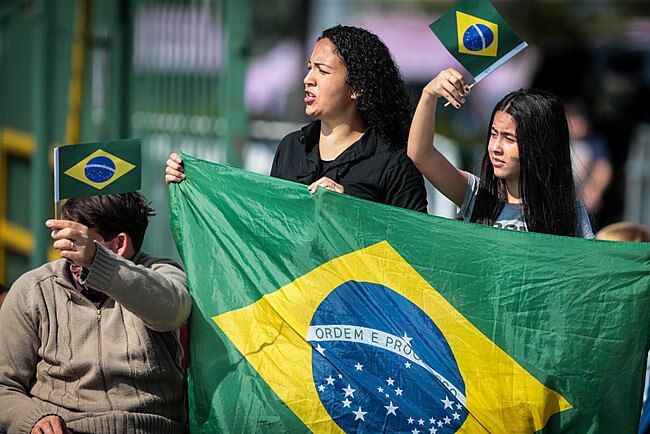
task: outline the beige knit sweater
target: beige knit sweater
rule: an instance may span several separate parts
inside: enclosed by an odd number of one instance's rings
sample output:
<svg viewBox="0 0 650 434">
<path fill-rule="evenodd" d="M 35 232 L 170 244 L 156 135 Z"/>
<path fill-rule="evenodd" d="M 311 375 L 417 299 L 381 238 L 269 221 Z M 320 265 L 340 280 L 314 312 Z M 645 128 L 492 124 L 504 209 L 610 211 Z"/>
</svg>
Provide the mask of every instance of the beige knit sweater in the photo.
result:
<svg viewBox="0 0 650 434">
<path fill-rule="evenodd" d="M 181 433 L 186 420 L 183 374 L 180 364 L 182 353 L 178 338 L 178 329 L 188 318 L 192 306 L 184 271 L 174 262 L 139 253 L 129 262 L 97 244 L 97 253 L 92 268 L 82 281 L 86 286 L 106 293 L 110 298 L 98 309 L 87 299 L 74 289 L 68 264 L 63 260 L 51 262 L 21 276 L 12 287 L 0 311 L 0 430 L 9 433 L 28 433 L 37 421 L 47 414 L 58 414 L 75 433 Z"/>
</svg>

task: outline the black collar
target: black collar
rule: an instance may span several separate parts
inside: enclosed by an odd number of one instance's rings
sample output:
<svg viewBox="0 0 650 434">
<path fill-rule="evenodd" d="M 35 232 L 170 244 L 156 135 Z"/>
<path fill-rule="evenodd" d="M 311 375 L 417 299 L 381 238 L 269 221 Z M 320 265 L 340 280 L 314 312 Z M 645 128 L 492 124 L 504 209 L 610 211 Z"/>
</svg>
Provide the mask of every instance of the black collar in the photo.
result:
<svg viewBox="0 0 650 434">
<path fill-rule="evenodd" d="M 301 129 L 301 133 L 299 137 L 300 142 L 304 145 L 306 161 L 301 166 L 301 172 L 297 177 L 298 181 L 303 183 L 316 181 L 322 165 L 319 148 L 320 129 L 321 125 L 320 121 L 316 120 Z M 370 126 L 365 132 L 362 137 L 339 155 L 328 167 L 330 171 L 335 169 L 337 174 L 335 181 L 338 182 L 340 177 L 345 173 L 352 162 L 369 157 L 376 153 L 377 144 L 376 133 L 374 129 Z"/>
</svg>

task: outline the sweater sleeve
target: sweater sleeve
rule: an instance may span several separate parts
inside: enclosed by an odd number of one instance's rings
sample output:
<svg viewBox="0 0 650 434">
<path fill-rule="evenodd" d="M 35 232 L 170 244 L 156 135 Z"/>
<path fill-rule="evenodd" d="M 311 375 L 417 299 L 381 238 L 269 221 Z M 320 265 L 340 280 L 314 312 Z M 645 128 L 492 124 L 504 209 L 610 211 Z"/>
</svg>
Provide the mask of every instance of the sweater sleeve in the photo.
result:
<svg viewBox="0 0 650 434">
<path fill-rule="evenodd" d="M 427 212 L 427 196 L 423 176 L 408 157 L 405 153 L 401 153 L 396 163 L 389 169 L 385 180 L 386 184 L 386 203 L 395 206 L 425 213 Z"/>
<path fill-rule="evenodd" d="M 36 366 L 39 360 L 38 351 L 41 341 L 39 333 L 41 327 L 38 318 L 37 310 L 34 306 L 33 299 L 39 291 L 39 283 L 32 282 L 23 276 L 11 288 L 0 311 L 0 432 L 15 433 L 29 433 L 36 422 L 49 413 L 30 398 L 30 389 L 36 370 Z"/>
<path fill-rule="evenodd" d="M 188 318 L 191 310 L 192 302 L 188 289 L 185 273 L 179 265 L 170 260 L 151 258 L 143 264 L 136 265 L 131 261 L 113 253 L 96 242 L 97 249 L 92 268 L 82 275 L 81 283 L 89 287 L 106 294 L 142 320 L 146 326 L 154 330 L 162 332 L 178 329 Z"/>
</svg>

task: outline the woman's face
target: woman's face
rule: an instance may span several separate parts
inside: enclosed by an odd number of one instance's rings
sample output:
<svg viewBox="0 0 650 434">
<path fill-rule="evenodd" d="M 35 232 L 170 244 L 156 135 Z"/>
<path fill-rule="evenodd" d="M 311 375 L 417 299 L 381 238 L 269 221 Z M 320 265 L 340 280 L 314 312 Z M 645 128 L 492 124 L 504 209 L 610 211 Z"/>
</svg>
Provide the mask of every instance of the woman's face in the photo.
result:
<svg viewBox="0 0 650 434">
<path fill-rule="evenodd" d="M 351 116 L 356 110 L 356 105 L 346 81 L 347 75 L 347 69 L 343 61 L 336 52 L 334 44 L 328 39 L 321 39 L 315 46 L 308 63 L 308 72 L 304 79 L 305 91 L 304 101 L 306 105 L 305 113 L 309 116 L 324 121 L 334 120 L 338 117 L 344 117 Z"/>
<path fill-rule="evenodd" d="M 518 180 L 520 175 L 520 169 L 519 152 L 516 134 L 516 122 L 510 115 L 502 111 L 496 111 L 492 125 L 488 147 L 488 152 L 494 171 L 495 176 L 500 179 L 509 180 Z"/>
</svg>

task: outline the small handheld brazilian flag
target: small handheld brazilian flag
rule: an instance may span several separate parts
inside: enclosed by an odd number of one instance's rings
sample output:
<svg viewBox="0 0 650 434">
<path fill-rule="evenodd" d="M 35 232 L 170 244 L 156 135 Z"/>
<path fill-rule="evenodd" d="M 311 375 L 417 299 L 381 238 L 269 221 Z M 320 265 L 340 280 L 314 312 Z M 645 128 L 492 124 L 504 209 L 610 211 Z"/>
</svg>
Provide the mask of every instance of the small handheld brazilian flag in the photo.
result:
<svg viewBox="0 0 650 434">
<path fill-rule="evenodd" d="M 97 142 L 62 146 L 54 149 L 54 202 L 69 198 L 96 195 L 121 193 L 139 190 L 141 185 L 141 146 L 140 139 L 129 139 L 105 142 Z"/>
<path fill-rule="evenodd" d="M 488 0 L 463 0 L 429 26 L 446 48 L 478 82 L 527 47 L 527 43 L 519 38 L 511 29 Z"/>
</svg>

